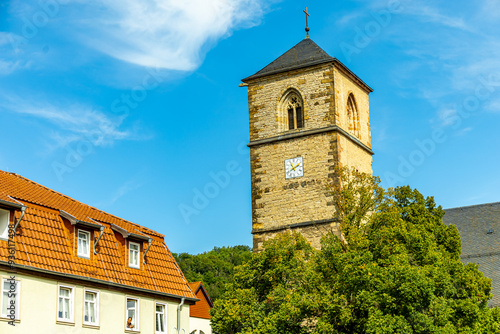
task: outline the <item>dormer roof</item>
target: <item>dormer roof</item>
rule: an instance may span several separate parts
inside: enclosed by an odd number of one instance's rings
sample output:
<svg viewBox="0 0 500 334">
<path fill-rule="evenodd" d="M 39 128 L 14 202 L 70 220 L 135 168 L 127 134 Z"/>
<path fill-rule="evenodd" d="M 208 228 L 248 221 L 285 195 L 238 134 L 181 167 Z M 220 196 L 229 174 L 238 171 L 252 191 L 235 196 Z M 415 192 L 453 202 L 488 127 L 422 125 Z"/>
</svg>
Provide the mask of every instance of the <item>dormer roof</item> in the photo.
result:
<svg viewBox="0 0 500 334">
<path fill-rule="evenodd" d="M 26 205 L 25 215 L 16 230 L 15 245 L 16 250 L 15 266 L 20 269 L 76 279 L 91 280 L 96 283 L 100 283 L 176 298 L 185 297 L 193 302 L 197 300 L 165 243 L 163 235 L 140 225 L 125 220 L 80 202 L 16 174 L 0 171 L 0 201 L 10 204 L 20 202 Z M 75 253 L 72 234 L 78 226 L 93 231 L 95 240 L 102 233 L 95 255 L 90 259 L 78 257 Z M 141 264 L 141 269 L 132 269 L 127 266 L 127 245 L 123 243 L 124 238 L 116 230 L 125 233 L 127 237 L 144 243 L 143 252 L 149 246 L 145 262 Z M 0 265 L 8 265 L 8 241 L 0 241 Z M 15 210 L 16 221 L 21 217 L 21 210 Z"/>
</svg>

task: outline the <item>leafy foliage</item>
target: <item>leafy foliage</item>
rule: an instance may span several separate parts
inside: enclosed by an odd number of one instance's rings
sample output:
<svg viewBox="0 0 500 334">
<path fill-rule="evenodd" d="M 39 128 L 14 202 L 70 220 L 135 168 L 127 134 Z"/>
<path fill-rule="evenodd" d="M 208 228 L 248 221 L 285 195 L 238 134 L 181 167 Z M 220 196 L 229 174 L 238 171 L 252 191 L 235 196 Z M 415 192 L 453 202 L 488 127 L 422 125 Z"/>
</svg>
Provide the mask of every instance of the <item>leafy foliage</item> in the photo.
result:
<svg viewBox="0 0 500 334">
<path fill-rule="evenodd" d="M 378 180 L 367 175 L 355 178 L 356 184 L 338 190 L 346 192 L 339 200 L 343 207 L 337 206 L 342 231 L 347 231 L 341 241 L 334 233 L 323 236 L 321 250 L 314 250 L 301 235 L 296 233 L 283 233 L 266 243 L 264 251 L 253 255 L 251 260 L 236 269 L 234 279 L 212 310 L 212 327 L 215 333 L 231 334 L 236 333 L 369 333 L 373 334 L 394 333 L 500 333 L 500 310 L 487 308 L 487 302 L 491 297 L 491 280 L 484 277 L 475 264 L 464 265 L 460 260 L 461 245 L 458 231 L 454 225 L 446 226 L 441 222 L 444 212 L 433 200 L 408 187 L 402 187 L 385 191 L 378 186 Z M 349 178 L 344 178 L 342 183 L 347 185 Z"/>
<path fill-rule="evenodd" d="M 235 246 L 231 247 L 215 247 L 211 251 L 196 255 L 191 255 L 187 253 L 172 254 L 179 265 L 186 278 L 189 282 L 202 281 L 208 293 L 213 301 L 220 297 L 225 288 L 225 284 L 231 282 L 234 272 L 234 267 L 243 264 L 251 258 L 251 249 L 247 246 Z"/>
</svg>

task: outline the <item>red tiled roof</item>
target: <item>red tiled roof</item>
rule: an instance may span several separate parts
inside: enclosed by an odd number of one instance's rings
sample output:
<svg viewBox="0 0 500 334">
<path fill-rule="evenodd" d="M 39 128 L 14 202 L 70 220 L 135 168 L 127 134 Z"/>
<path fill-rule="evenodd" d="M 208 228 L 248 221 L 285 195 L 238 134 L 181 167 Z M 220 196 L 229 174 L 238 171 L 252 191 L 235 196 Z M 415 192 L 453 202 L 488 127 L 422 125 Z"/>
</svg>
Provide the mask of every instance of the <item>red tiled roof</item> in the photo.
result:
<svg viewBox="0 0 500 334">
<path fill-rule="evenodd" d="M 25 214 L 16 231 L 16 265 L 23 265 L 29 268 L 46 270 L 58 273 L 75 275 L 122 285 L 190 298 L 195 298 L 166 244 L 163 235 L 144 227 L 122 219 L 77 201 L 16 174 L 0 171 L 0 200 L 16 204 L 17 200 L 27 207 Z M 61 216 L 61 210 L 90 225 L 104 226 L 103 234 L 96 247 L 97 253 L 91 252 L 90 259 L 78 257 L 77 253 L 75 232 L 79 227 Z M 131 233 L 153 239 L 152 244 L 146 256 L 146 263 L 142 264 L 142 256 L 149 245 L 148 241 L 139 239 L 131 240 L 141 244 L 141 269 L 129 268 L 126 239 L 119 233 L 111 229 L 111 224 L 116 225 Z M 8 246 L 7 241 L 0 240 L 0 261 L 7 262 Z M 91 232 L 91 245 L 95 242 L 100 234 L 100 230 L 86 227 L 82 224 L 81 229 Z M 15 210 L 15 221 L 21 216 L 21 210 Z"/>
<path fill-rule="evenodd" d="M 199 300 L 195 304 L 190 306 L 190 317 L 194 317 L 198 318 L 209 319 L 211 318 L 209 312 L 213 305 L 213 304 L 210 298 L 201 281 L 189 283 L 190 288 Z"/>
</svg>

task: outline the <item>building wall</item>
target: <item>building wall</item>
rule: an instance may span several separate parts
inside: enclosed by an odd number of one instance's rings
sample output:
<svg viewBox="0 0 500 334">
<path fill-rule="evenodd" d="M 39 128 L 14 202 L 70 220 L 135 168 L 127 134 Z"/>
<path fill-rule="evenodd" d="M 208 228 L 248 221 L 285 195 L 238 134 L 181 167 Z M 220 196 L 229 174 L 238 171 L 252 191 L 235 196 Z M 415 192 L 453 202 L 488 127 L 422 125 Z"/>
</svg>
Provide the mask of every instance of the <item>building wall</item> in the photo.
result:
<svg viewBox="0 0 500 334">
<path fill-rule="evenodd" d="M 191 331 L 195 331 L 194 334 L 201 334 L 200 330 L 201 332 L 202 330 L 204 334 L 211 334 L 212 332 L 210 324 L 210 320 L 208 319 L 199 318 L 191 317 L 190 320 L 190 328 L 191 328 L 189 333 L 191 333 Z"/>
<path fill-rule="evenodd" d="M 342 70 L 337 67 L 333 69 L 334 73 L 335 103 L 335 124 L 347 131 L 349 131 L 347 112 L 347 105 L 349 94 L 352 93 L 355 98 L 360 120 L 360 136 L 358 137 L 362 143 L 371 148 L 371 137 L 369 111 L 369 94 L 363 89 L 349 76 Z"/>
<path fill-rule="evenodd" d="M 351 140 L 342 135 L 339 135 L 339 159 L 341 166 L 348 167 L 353 167 L 357 169 L 361 172 L 372 174 L 372 157 L 367 151 L 351 141 Z"/>
<path fill-rule="evenodd" d="M 330 143 L 335 137 L 331 132 L 305 138 L 300 138 L 252 148 L 251 157 L 253 180 L 252 184 L 253 204 L 253 229 L 262 228 L 266 229 L 308 221 L 332 218 L 333 214 L 332 207 L 327 205 L 328 197 L 327 190 L 329 170 L 335 165 L 332 159 L 332 149 Z M 298 156 L 302 156 L 303 160 L 304 176 L 299 178 L 285 179 L 285 169 L 284 160 Z"/>
<path fill-rule="evenodd" d="M 263 242 L 278 233 L 277 229 L 303 223 L 330 220 L 334 217 L 334 210 L 328 187 L 333 180 L 335 166 L 350 166 L 367 173 L 372 173 L 372 157 L 370 152 L 355 142 L 352 138 L 357 138 L 369 148 L 371 144 L 368 92 L 350 77 L 343 69 L 331 64 L 323 64 L 307 68 L 273 75 L 249 81 L 248 92 L 250 132 L 250 142 L 264 139 L 337 125 L 350 134 L 345 134 L 335 131 L 311 134 L 286 140 L 275 141 L 250 147 L 252 186 L 252 223 L 254 238 L 254 251 L 261 251 Z M 304 111 L 304 128 L 289 131 L 286 126 L 287 119 L 281 108 L 282 97 L 290 88 L 298 91 L 302 95 Z M 325 230 L 334 230 L 338 235 L 338 225 L 328 221 L 325 226 L 296 226 L 291 228 L 301 231 L 315 247 L 319 247 L 319 239 Z M 285 159 L 303 157 L 304 177 L 285 179 Z M 355 97 L 359 118 L 359 135 L 350 129 L 347 118 L 347 101 L 351 92 Z"/>
<path fill-rule="evenodd" d="M 190 317 L 209 319 L 211 318 L 209 313 L 211 309 L 211 307 L 204 294 L 202 290 L 202 288 L 198 289 L 198 290 L 196 294 L 196 298 L 201 299 L 195 303 L 196 304 L 190 306 Z"/>
<path fill-rule="evenodd" d="M 1 334 L 20 333 L 54 334 L 79 333 L 124 333 L 126 320 L 126 297 L 132 297 L 139 299 L 139 332 L 144 333 L 154 333 L 155 319 L 155 302 L 166 304 L 166 333 L 170 333 L 177 321 L 177 309 L 178 303 L 111 290 L 92 287 L 81 284 L 66 283 L 62 281 L 16 274 L 16 280 L 20 281 L 21 286 L 20 299 L 20 320 L 15 322 L 15 327 L 7 324 L 8 319 L 0 319 L 0 330 Z M 69 324 L 58 323 L 57 318 L 58 294 L 58 283 L 74 287 L 74 324 Z M 95 291 L 99 291 L 99 328 L 83 325 L 83 300 L 85 287 Z M 181 323 L 189 334 L 189 305 L 184 305 L 181 312 Z M 11 274 L 0 270 L 0 277 L 9 278 Z M 132 333 L 135 331 L 126 331 Z"/>
<path fill-rule="evenodd" d="M 325 127 L 329 125 L 333 125 L 333 87 L 331 75 L 331 65 L 320 65 L 312 68 L 292 71 L 258 79 L 250 83 L 248 87 L 249 114 L 250 120 L 250 140 L 252 141 L 275 136 L 280 134 L 280 124 L 287 120 L 280 115 L 278 106 L 284 93 L 289 89 L 295 89 L 302 94 L 304 105 L 304 130 Z"/>
<path fill-rule="evenodd" d="M 307 226 L 301 226 L 290 228 L 290 230 L 301 233 L 311 245 L 313 247 L 319 249 L 321 248 L 321 238 L 324 234 L 328 233 L 332 233 L 340 237 L 340 232 L 339 223 L 333 222 L 332 223 L 322 224 L 314 224 Z M 258 233 L 254 233 L 253 244 L 253 251 L 261 251 L 263 248 L 263 243 L 267 240 L 275 237 L 279 233 L 281 233 L 289 229 L 283 229 L 283 230 Z"/>
</svg>

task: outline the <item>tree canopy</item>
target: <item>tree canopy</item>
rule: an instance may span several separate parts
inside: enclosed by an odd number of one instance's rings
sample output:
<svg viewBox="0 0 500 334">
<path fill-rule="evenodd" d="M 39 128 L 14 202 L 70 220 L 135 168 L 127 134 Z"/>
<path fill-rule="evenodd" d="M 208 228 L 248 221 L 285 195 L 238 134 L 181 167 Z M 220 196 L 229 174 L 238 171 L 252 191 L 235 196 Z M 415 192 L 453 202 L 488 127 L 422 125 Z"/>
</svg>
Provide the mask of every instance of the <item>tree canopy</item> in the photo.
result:
<svg viewBox="0 0 500 334">
<path fill-rule="evenodd" d="M 225 284 L 231 281 L 234 273 L 234 267 L 242 264 L 249 260 L 252 252 L 249 247 L 240 245 L 231 247 L 214 247 L 213 250 L 196 255 L 192 255 L 187 253 L 172 254 L 179 265 L 186 278 L 189 282 L 202 281 L 213 302 L 224 292 Z"/>
<path fill-rule="evenodd" d="M 212 327 L 215 333 L 225 334 L 242 333 L 370 333 L 374 334 L 393 333 L 500 333 L 500 310 L 487 308 L 487 303 L 491 296 L 491 280 L 485 277 L 474 264 L 463 264 L 460 260 L 461 247 L 459 233 L 454 225 L 446 226 L 441 222 L 445 211 L 430 198 L 409 187 L 401 187 L 385 191 L 378 186 L 378 179 L 352 171 L 344 175 L 343 184 L 348 185 L 349 178 L 357 180 L 357 185 L 336 189 L 340 194 L 336 200 L 337 214 L 343 233 L 342 240 L 332 233 L 323 236 L 321 250 L 314 250 L 299 233 L 283 233 L 265 243 L 264 251 L 253 255 L 249 261 L 235 269 L 234 280 L 226 286 L 226 290 L 212 310 Z"/>
</svg>

